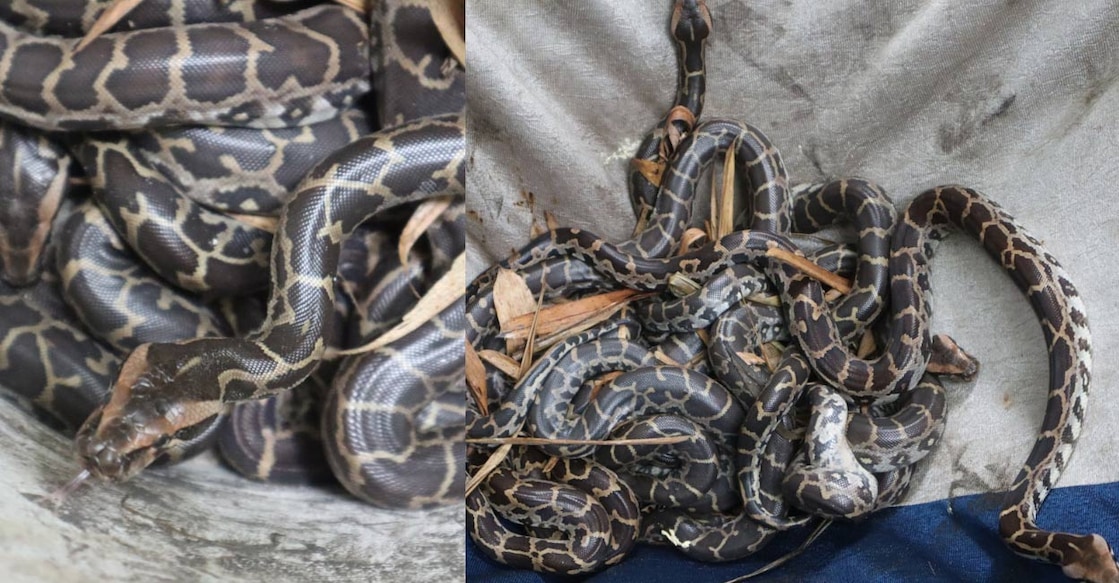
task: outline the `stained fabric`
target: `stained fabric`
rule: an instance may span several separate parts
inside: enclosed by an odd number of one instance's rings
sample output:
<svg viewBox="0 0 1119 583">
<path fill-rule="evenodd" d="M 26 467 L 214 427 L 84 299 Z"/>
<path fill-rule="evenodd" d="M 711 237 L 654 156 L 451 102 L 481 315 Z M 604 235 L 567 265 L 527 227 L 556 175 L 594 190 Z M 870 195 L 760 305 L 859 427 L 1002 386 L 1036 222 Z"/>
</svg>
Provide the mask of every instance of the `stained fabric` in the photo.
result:
<svg viewBox="0 0 1119 583">
<path fill-rule="evenodd" d="M 1058 490 L 1040 513 L 1042 526 L 1100 532 L 1114 544 L 1119 542 L 1119 524 L 1111 510 L 1116 492 L 1119 404 L 1112 396 L 1119 379 L 1112 358 L 1119 348 L 1119 297 L 1114 290 L 1119 222 L 1112 195 L 1119 178 L 1119 60 L 1119 4 L 1112 0 L 1076 2 L 1013 0 L 966 2 L 917 1 L 708 0 L 715 25 L 708 43 L 708 92 L 703 119 L 727 117 L 748 121 L 763 130 L 781 151 L 793 184 L 846 176 L 866 177 L 883 186 L 900 208 L 923 189 L 950 182 L 972 186 L 1000 203 L 1064 265 L 1084 298 L 1093 335 L 1094 376 L 1084 432 Z M 628 160 L 645 134 L 671 105 L 675 89 L 675 49 L 668 32 L 672 0 L 577 2 L 469 2 L 469 270 L 471 277 L 524 243 L 549 210 L 560 225 L 583 227 L 615 242 L 629 237 L 634 223 L 625 184 Z M 987 493 L 1005 489 L 1024 462 L 1042 418 L 1048 375 L 1044 341 L 1034 313 L 1007 275 L 967 236 L 958 234 L 941 243 L 932 262 L 933 333 L 948 333 L 983 363 L 973 383 L 948 382 L 949 408 L 946 436 L 906 503 L 918 506 L 884 512 L 859 525 L 835 527 L 808 556 L 762 580 L 1039 580 L 1060 571 L 1017 559 L 1000 546 Z M 661 580 L 718 581 L 746 572 L 758 561 L 723 569 L 687 561 L 667 550 L 644 549 L 595 580 Z M 470 580 L 519 580 L 481 563 L 473 549 L 468 557 Z M 960 513 L 960 500 L 973 500 L 977 511 Z M 953 517 L 944 513 L 948 498 L 955 499 Z"/>
</svg>

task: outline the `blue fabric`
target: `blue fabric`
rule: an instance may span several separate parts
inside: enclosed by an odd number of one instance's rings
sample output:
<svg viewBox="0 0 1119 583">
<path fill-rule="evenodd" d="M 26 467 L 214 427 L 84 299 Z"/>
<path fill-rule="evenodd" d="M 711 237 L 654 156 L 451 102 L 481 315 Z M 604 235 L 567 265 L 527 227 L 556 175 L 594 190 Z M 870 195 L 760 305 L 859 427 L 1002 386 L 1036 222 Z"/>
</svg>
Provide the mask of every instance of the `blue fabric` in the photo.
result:
<svg viewBox="0 0 1119 583">
<path fill-rule="evenodd" d="M 923 581 L 1068 583 L 1058 567 L 1017 557 L 999 539 L 996 525 L 1002 494 L 988 494 L 954 498 L 950 504 L 946 500 L 885 510 L 860 523 L 835 523 L 802 555 L 775 570 L 751 580 L 762 582 L 870 582 Z M 596 582 L 677 582 L 694 583 L 721 582 L 751 572 L 799 545 L 808 532 L 799 529 L 774 542 L 756 557 L 727 564 L 705 564 L 689 560 L 669 549 L 641 545 L 619 565 L 585 579 Z M 1052 493 L 1041 510 L 1040 525 L 1081 533 L 1097 532 L 1110 541 L 1119 540 L 1119 509 L 1112 502 L 1119 498 L 1119 482 L 1103 485 L 1061 488 Z M 493 583 L 539 583 L 574 580 L 509 569 L 487 559 L 468 538 L 466 570 L 467 581 Z"/>
</svg>

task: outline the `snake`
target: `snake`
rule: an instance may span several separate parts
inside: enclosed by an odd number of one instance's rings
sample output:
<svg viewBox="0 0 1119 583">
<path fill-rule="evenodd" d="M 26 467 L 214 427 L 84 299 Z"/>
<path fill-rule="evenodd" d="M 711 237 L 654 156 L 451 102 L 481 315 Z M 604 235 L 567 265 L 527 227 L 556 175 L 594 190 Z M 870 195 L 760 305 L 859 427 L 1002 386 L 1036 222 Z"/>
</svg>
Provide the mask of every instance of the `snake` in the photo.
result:
<svg viewBox="0 0 1119 583">
<path fill-rule="evenodd" d="M 255 479 L 319 480 L 318 464 L 305 463 L 318 451 L 324 451 L 338 481 L 356 496 L 375 505 L 392 508 L 429 507 L 451 503 L 463 488 L 461 466 L 462 388 L 454 386 L 462 374 L 449 357 L 462 348 L 447 344 L 447 333 L 460 319 L 452 309 L 432 324 L 373 353 L 349 357 L 339 363 L 335 381 L 323 391 L 324 403 L 284 393 L 265 400 L 243 402 L 235 408 L 222 440 L 222 454 Z M 383 213 L 362 225 L 364 235 L 347 238 L 342 250 L 337 298 L 351 304 L 343 345 L 360 347 L 395 325 L 440 274 L 450 269 L 465 241 L 465 216 L 461 199 L 429 227 L 420 243 L 428 260 L 400 265 L 395 258 L 395 243 L 381 237 L 407 218 L 402 213 Z M 376 105 L 382 123 L 394 123 L 463 110 L 465 103 L 464 71 L 450 57 L 426 3 L 385 1 L 370 13 L 371 42 L 378 47 L 373 62 Z M 296 154 L 283 160 L 295 177 L 301 159 L 330 144 L 311 140 L 305 129 L 299 141 L 279 141 Z M 364 116 L 348 120 L 345 112 L 338 122 L 324 122 L 308 127 L 337 135 L 342 124 L 349 135 L 367 123 Z M 306 416 L 319 408 L 325 412 L 321 432 Z M 316 371 L 315 377 L 331 378 L 335 367 L 329 363 Z M 295 448 L 296 456 L 283 456 L 284 448 Z M 273 438 L 282 434 L 299 438 L 286 441 Z M 232 130 L 217 128 L 225 135 Z"/>
<path fill-rule="evenodd" d="M 36 412 L 67 433 L 74 433 L 88 416 L 108 395 L 107 387 L 120 363 L 118 354 L 93 337 L 82 327 L 62 297 L 59 280 L 49 260 L 36 284 L 16 289 L 0 282 L 0 373 L 4 374 L 4 387 L 30 405 Z"/>
<path fill-rule="evenodd" d="M 307 7 L 312 2 L 274 2 L 250 0 L 145 0 L 113 27 L 115 31 L 172 27 L 204 23 L 237 23 L 283 16 Z M 56 0 L 14 0 L 0 5 L 0 20 L 29 33 L 70 38 L 79 37 L 87 33 L 105 9 L 111 4 L 111 0 L 82 0 L 70 2 L 60 2 Z"/>
<path fill-rule="evenodd" d="M 0 121 L 0 218 L 0 279 L 11 285 L 19 287 L 33 284 L 38 280 L 42 257 L 52 222 L 62 203 L 70 173 L 70 156 L 66 150 L 44 136 L 7 121 Z"/>
<path fill-rule="evenodd" d="M 112 300 L 101 305 L 110 321 L 116 315 L 121 327 L 114 327 L 99 334 L 82 325 L 67 289 L 72 283 L 63 269 L 75 259 L 69 254 L 74 248 L 60 245 L 48 246 L 41 276 L 32 286 L 14 289 L 0 284 L 0 370 L 11 370 L 12 374 L 5 375 L 4 386 L 67 433 L 74 433 L 107 396 L 108 383 L 119 368 L 124 347 L 146 339 L 181 337 L 190 330 L 176 330 L 173 325 L 193 318 L 204 331 L 210 325 L 218 326 L 202 306 L 191 303 L 189 298 L 175 298 L 176 292 L 153 278 L 134 262 L 130 265 L 127 250 L 113 245 L 119 243 L 96 209 L 87 202 L 82 204 L 64 203 L 56 219 L 63 231 L 78 230 L 85 233 L 76 236 L 91 254 L 78 258 L 96 272 L 95 262 L 107 259 L 106 267 L 122 277 L 135 279 L 121 287 L 110 285 L 99 291 L 120 301 L 121 306 L 147 313 L 145 326 L 130 328 L 125 320 L 135 314 L 122 310 Z M 168 441 L 161 463 L 181 461 L 204 451 L 212 445 L 215 435 L 213 428 L 207 427 L 199 431 L 185 432 Z M 151 320 L 161 320 L 164 326 L 151 326 Z M 109 271 L 85 274 L 95 278 Z"/>
<path fill-rule="evenodd" d="M 428 118 L 376 132 L 328 156 L 307 176 L 281 216 L 272 253 L 272 287 L 265 321 L 257 332 L 244 338 L 201 338 L 170 344 L 157 343 L 138 346 L 125 360 L 114 383 L 110 401 L 88 419 L 76 443 L 80 459 L 93 476 L 114 480 L 127 479 L 161 455 L 163 442 L 174 435 L 206 423 L 229 402 L 257 399 L 292 388 L 316 370 L 324 350 L 323 333 L 334 307 L 333 275 L 336 271 L 341 241 L 367 218 L 389 208 L 437 196 L 461 196 L 464 191 L 463 123 L 459 114 Z"/>
<path fill-rule="evenodd" d="M 495 560 L 516 567 L 563 574 L 589 573 L 622 560 L 637 541 L 640 525 L 638 502 L 633 492 L 610 470 L 592 461 L 581 458 L 554 458 L 554 463 L 532 451 L 510 457 L 515 465 L 499 468 L 482 486 L 466 497 L 466 525 L 482 550 Z M 518 532 L 508 526 L 510 521 L 523 525 L 524 531 Z M 524 512 L 525 508 L 542 508 L 542 512 Z"/>
<path fill-rule="evenodd" d="M 169 342 L 193 337 L 230 335 L 231 331 L 225 321 L 198 297 L 168 285 L 141 263 L 120 238 L 97 206 L 88 201 L 76 209 L 63 224 L 57 245 L 57 267 L 64 296 L 82 323 L 103 341 L 120 353 L 129 351 L 146 342 Z"/>
<path fill-rule="evenodd" d="M 858 462 L 846 438 L 848 405 L 835 389 L 821 383 L 811 383 L 804 389 L 812 411 L 808 435 L 802 452 L 789 467 L 783 482 L 784 494 L 795 505 L 812 515 L 828 518 L 855 518 L 870 512 L 874 508 L 878 495 L 877 480 L 873 474 Z"/>
<path fill-rule="evenodd" d="M 705 42 L 711 28 L 711 16 L 704 0 L 676 0 L 670 27 L 677 50 L 677 86 L 674 104 L 643 140 L 635 157 L 647 166 L 659 167 L 670 163 L 681 148 L 668 148 L 668 130 L 670 126 L 683 135 L 694 123 L 686 118 L 697 119 L 702 112 L 706 87 Z M 650 225 L 660 192 L 678 192 L 685 197 L 676 204 L 667 204 L 675 196 L 665 196 L 661 219 L 687 207 L 694 187 L 685 179 L 666 186 L 659 181 L 655 183 L 641 171 L 639 162 L 630 170 L 628 194 L 637 218 L 635 233 L 650 232 L 648 243 L 667 251 L 672 246 L 661 243 Z M 547 300 L 561 293 L 569 294 L 609 287 L 596 272 L 583 263 L 560 260 L 542 261 L 531 270 L 522 271 L 522 275 L 533 293 L 544 291 Z M 496 334 L 496 313 L 493 309 L 493 284 L 497 269 L 490 269 L 476 278 L 467 287 L 467 339 L 478 349 Z M 686 222 L 668 225 L 676 239 L 680 235 Z M 672 113 L 682 108 L 689 113 L 680 120 Z M 644 253 L 657 251 L 637 246 L 636 252 Z M 665 167 L 664 176 L 672 177 L 675 173 Z"/>
<path fill-rule="evenodd" d="M 643 509 L 672 506 L 687 512 L 704 513 L 729 511 L 740 502 L 732 466 L 733 460 L 726 446 L 704 429 L 702 425 L 685 416 L 668 413 L 656 413 L 626 420 L 612 427 L 609 438 L 620 442 L 597 446 L 593 458 L 616 473 L 634 492 Z M 669 445 L 627 444 L 624 440 L 650 439 L 687 436 L 689 440 Z"/>
<path fill-rule="evenodd" d="M 325 441 L 329 461 L 340 481 L 351 493 L 377 506 L 391 508 L 421 508 L 447 505 L 462 500 L 465 488 L 465 474 L 462 469 L 465 457 L 464 424 L 465 389 L 462 357 L 463 307 L 460 300 L 407 336 L 344 364 L 325 403 L 324 433 L 332 438 Z"/>
<path fill-rule="evenodd" d="M 95 141 L 120 143 L 137 158 L 131 164 L 140 172 L 157 171 L 174 187 L 175 191 L 209 209 L 226 213 L 276 216 L 307 171 L 326 155 L 372 131 L 373 125 L 370 115 L 361 107 L 343 110 L 338 116 L 317 123 L 289 128 L 265 129 L 204 126 L 185 126 L 126 132 L 98 133 Z M 118 188 L 118 182 L 136 182 L 128 175 L 108 174 L 100 181 L 105 189 Z M 98 176 L 96 165 L 88 165 Z"/>
<path fill-rule="evenodd" d="M 1083 300 L 1060 263 L 1004 209 L 975 190 L 954 186 L 932 188 L 918 195 L 910 203 L 896 231 L 892 264 L 905 255 L 920 267 L 931 252 L 930 242 L 955 227 L 973 236 L 1007 272 L 1028 299 L 1040 321 L 1047 348 L 1050 370 L 1046 408 L 1038 438 L 1006 495 L 999 517 L 999 532 L 1012 550 L 1024 556 L 1058 564 L 1069 578 L 1107 581 L 1119 578 L 1119 569 L 1108 543 L 1098 534 L 1078 535 L 1042 530 L 1035 524 L 1038 511 L 1066 465 L 1084 421 L 1091 374 L 1091 339 Z"/>
<path fill-rule="evenodd" d="M 462 499 L 465 475 L 462 471 L 447 472 L 447 468 L 460 468 L 465 457 L 464 420 L 465 391 L 461 341 L 464 325 L 463 304 L 457 301 L 407 336 L 368 353 L 345 358 L 323 405 L 326 454 L 337 478 L 351 493 L 376 506 L 391 508 L 416 508 L 443 506 Z M 356 316 L 349 325 L 349 345 L 360 345 L 375 339 L 397 323 L 431 284 L 422 261 L 411 259 L 404 265 L 397 259 L 395 241 L 381 230 L 369 232 L 362 243 L 367 253 L 350 261 L 360 265 L 341 265 L 342 289 L 354 299 Z M 451 206 L 428 232 L 431 274 L 445 273 L 449 256 L 461 254 L 465 239 L 460 236 L 464 216 L 461 203 Z M 342 252 L 353 248 L 351 236 Z M 377 252 L 377 247 L 390 249 L 390 253 Z"/>
<path fill-rule="evenodd" d="M 377 97 L 376 104 L 377 115 L 382 124 L 395 125 L 427 116 L 453 113 L 464 109 L 466 101 L 466 71 L 456 63 L 432 18 L 430 3 L 423 0 L 384 0 L 371 13 L 370 30 L 377 43 L 377 57 L 373 61 L 373 88 Z"/>
<path fill-rule="evenodd" d="M 282 127 L 312 123 L 333 117 L 369 90 L 368 28 L 352 11 L 339 6 L 323 5 L 285 16 L 241 23 L 192 24 L 176 28 L 160 28 L 104 34 L 77 52 L 77 39 L 30 34 L 0 20 L 0 116 L 46 131 L 124 129 L 190 124 L 263 127 Z M 139 59 L 152 60 L 158 65 L 151 68 L 135 66 Z M 282 53 L 271 50 L 274 46 L 284 46 Z"/>
<path fill-rule="evenodd" d="M 682 0 L 675 2 L 669 28 L 677 49 L 677 86 L 674 104 L 639 145 L 634 155 L 628 179 L 630 201 L 636 217 L 635 232 L 641 232 L 648 223 L 659 198 L 660 184 L 647 175 L 646 168 L 657 168 L 669 162 L 676 150 L 670 138 L 670 131 L 682 136 L 689 132 L 702 113 L 706 89 L 705 42 L 712 29 L 712 18 L 704 0 Z"/>
</svg>

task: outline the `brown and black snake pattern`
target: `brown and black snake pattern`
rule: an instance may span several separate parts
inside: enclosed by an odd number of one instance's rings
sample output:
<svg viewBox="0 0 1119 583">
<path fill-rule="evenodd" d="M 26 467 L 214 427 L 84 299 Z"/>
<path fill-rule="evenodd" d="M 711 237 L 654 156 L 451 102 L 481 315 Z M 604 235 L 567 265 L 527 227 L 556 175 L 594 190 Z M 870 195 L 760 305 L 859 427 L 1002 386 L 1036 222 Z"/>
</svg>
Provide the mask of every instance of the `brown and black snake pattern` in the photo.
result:
<svg viewBox="0 0 1119 583">
<path fill-rule="evenodd" d="M 141 264 L 94 204 L 87 202 L 77 208 L 62 226 L 57 245 L 57 270 L 60 276 L 64 295 L 82 322 L 104 342 L 123 354 L 146 342 L 168 342 L 195 337 L 228 335 L 231 331 L 220 315 L 194 295 L 170 286 Z"/>
<path fill-rule="evenodd" d="M 70 157 L 67 152 L 45 136 L 0 119 L 0 279 L 14 286 L 30 285 L 37 280 L 51 224 L 63 200 L 70 174 Z"/>
<path fill-rule="evenodd" d="M 127 150 L 136 153 L 138 167 L 157 170 L 184 196 L 208 208 L 229 213 L 276 216 L 308 170 L 329 153 L 373 131 L 371 116 L 361 108 L 344 110 L 339 116 L 314 124 L 290 128 L 260 129 L 191 126 L 118 133 L 113 138 L 127 142 Z M 109 175 L 104 178 L 105 188 L 116 188 L 117 176 Z M 99 134 L 98 138 L 105 142 L 107 134 Z"/>
<path fill-rule="evenodd" d="M 144 0 L 112 29 L 118 31 L 173 27 L 204 23 L 240 23 L 286 15 L 310 6 L 313 2 L 308 1 L 288 2 L 276 2 L 252 0 Z M 13 0 L 0 4 L 0 20 L 27 32 L 39 35 L 59 36 L 71 38 L 81 36 L 87 32 L 104 10 L 112 4 L 113 0 L 77 0 L 64 2 L 57 0 Z"/>
<path fill-rule="evenodd" d="M 47 268 L 38 282 L 29 287 L 15 288 L 0 282 L 0 372 L 4 378 L 4 387 L 72 433 L 107 396 L 107 388 L 120 364 L 120 357 L 85 331 L 62 298 L 58 279 L 48 261 Z"/>
<path fill-rule="evenodd" d="M 79 437 L 78 448 L 83 463 L 95 476 L 124 480 L 142 469 L 157 456 L 164 437 L 208 419 L 230 402 L 261 398 L 293 387 L 315 370 L 325 349 L 322 332 L 332 316 L 334 301 L 333 275 L 336 269 L 341 241 L 367 218 L 388 208 L 437 196 L 464 195 L 464 139 L 461 118 L 456 115 L 425 119 L 375 133 L 331 155 L 310 173 L 282 214 L 272 254 L 273 287 L 267 317 L 260 330 L 246 338 L 197 339 L 175 344 L 145 344 L 134 350 L 122 366 L 109 403 L 89 419 Z"/>
<path fill-rule="evenodd" d="M 1007 494 L 1000 514 L 999 532 L 1014 551 L 1025 556 L 1059 564 L 1068 577 L 1103 582 L 1119 579 L 1119 570 L 1109 544 L 1098 534 L 1076 535 L 1039 529 L 1035 522 L 1039 509 L 1067 464 L 1084 421 L 1091 374 L 1091 341 L 1086 314 L 1080 295 L 1057 260 L 998 205 L 972 189 L 950 186 L 932 189 L 917 196 L 905 211 L 895 236 L 892 264 L 899 262 L 901 254 L 912 257 L 904 262 L 920 266 L 912 276 L 920 281 L 927 278 L 925 257 L 931 254 L 930 242 L 943 236 L 951 226 L 973 235 L 1023 291 L 1041 322 L 1049 357 L 1050 370 L 1047 405 L 1037 441 Z"/>
<path fill-rule="evenodd" d="M 312 123 L 332 117 L 368 91 L 370 66 L 367 27 L 353 11 L 328 4 L 279 18 L 236 24 L 204 24 L 107 34 L 98 38 L 81 51 L 75 51 L 78 40 L 31 35 L 0 21 L 0 116 L 44 130 L 136 129 L 146 127 L 189 124 L 265 127 L 282 127 Z M 150 68 L 135 65 L 151 59 L 157 66 Z M 280 53 L 271 47 L 284 46 Z"/>
<path fill-rule="evenodd" d="M 479 544 L 480 548 L 494 559 L 508 565 L 543 572 L 570 574 L 589 573 L 622 560 L 635 544 L 639 533 L 638 502 L 633 492 L 610 470 L 592 461 L 579 458 L 554 458 L 554 463 L 537 452 L 526 451 L 524 455 L 509 456 L 514 461 L 512 466 L 498 469 L 484 485 L 466 497 L 466 526 Z M 550 519 L 541 520 L 542 513 L 536 509 L 549 509 Z M 509 527 L 509 522 L 523 525 L 524 533 Z"/>
</svg>

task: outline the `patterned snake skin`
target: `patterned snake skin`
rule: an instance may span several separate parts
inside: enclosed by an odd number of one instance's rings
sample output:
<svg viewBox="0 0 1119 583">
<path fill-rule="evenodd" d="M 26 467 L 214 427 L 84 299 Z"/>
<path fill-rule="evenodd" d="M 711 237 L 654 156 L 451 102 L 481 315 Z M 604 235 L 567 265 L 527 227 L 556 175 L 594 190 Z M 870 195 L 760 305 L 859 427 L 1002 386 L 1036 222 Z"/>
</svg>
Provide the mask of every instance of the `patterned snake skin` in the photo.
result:
<svg viewBox="0 0 1119 583">
<path fill-rule="evenodd" d="M 67 152 L 45 137 L 8 122 L 0 121 L 0 226 L 0 279 L 14 286 L 30 285 L 37 280 L 50 226 L 62 202 L 70 172 L 70 157 Z"/>
<path fill-rule="evenodd" d="M 352 11 L 328 4 L 276 19 L 234 24 L 201 24 L 109 34 L 99 37 L 81 51 L 75 51 L 77 40 L 32 35 L 0 21 L 0 116 L 45 130 L 139 129 L 144 127 L 189 124 L 277 127 L 313 123 L 334 116 L 369 89 L 368 30 Z M 174 67 L 137 68 L 129 62 L 142 56 L 162 64 L 174 62 Z M 273 46 L 284 46 L 282 55 L 268 49 Z"/>
<path fill-rule="evenodd" d="M 334 306 L 334 288 L 331 275 L 336 271 L 340 242 L 364 220 L 388 208 L 437 196 L 464 195 L 463 158 L 464 140 L 461 118 L 456 115 L 426 119 L 378 132 L 331 155 L 309 174 L 282 215 L 272 261 L 274 287 L 268 305 L 268 315 L 260 330 L 244 339 L 198 339 L 176 344 L 145 344 L 133 351 L 121 368 L 110 402 L 88 420 L 79 436 L 78 449 L 84 464 L 95 476 L 126 480 L 159 456 L 163 438 L 211 420 L 227 403 L 259 398 L 294 387 L 315 370 L 325 349 L 322 334 Z"/>
</svg>

